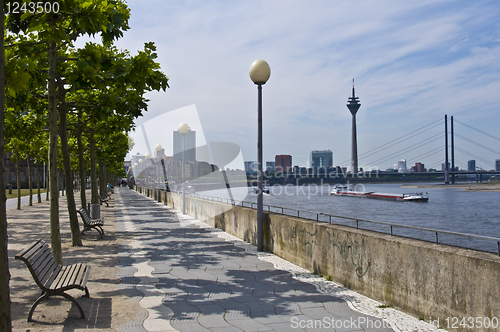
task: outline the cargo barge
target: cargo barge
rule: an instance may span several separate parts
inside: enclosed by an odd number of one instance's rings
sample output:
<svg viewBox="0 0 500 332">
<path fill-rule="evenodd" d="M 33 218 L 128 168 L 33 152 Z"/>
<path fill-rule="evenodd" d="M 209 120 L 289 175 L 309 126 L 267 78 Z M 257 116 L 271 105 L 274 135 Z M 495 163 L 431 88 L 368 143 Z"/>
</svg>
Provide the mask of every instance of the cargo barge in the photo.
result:
<svg viewBox="0 0 500 332">
<path fill-rule="evenodd" d="M 332 195 L 341 196 L 360 197 L 378 199 L 390 200 L 399 201 L 422 202 L 427 202 L 429 198 L 427 193 L 418 193 L 396 194 L 384 193 L 370 192 L 366 192 L 354 191 L 346 186 L 336 186 L 330 194 Z"/>
</svg>

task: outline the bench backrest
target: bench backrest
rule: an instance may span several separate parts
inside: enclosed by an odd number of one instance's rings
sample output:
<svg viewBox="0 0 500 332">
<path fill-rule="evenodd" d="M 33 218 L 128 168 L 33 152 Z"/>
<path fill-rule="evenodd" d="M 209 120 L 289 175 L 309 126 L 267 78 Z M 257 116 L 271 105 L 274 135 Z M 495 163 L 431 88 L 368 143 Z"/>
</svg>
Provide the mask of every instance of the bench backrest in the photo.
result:
<svg viewBox="0 0 500 332">
<path fill-rule="evenodd" d="M 63 267 L 57 263 L 48 245 L 43 240 L 39 240 L 34 242 L 28 247 L 24 249 L 15 256 L 15 258 L 24 261 L 38 286 L 42 289 L 48 289 Z"/>
<path fill-rule="evenodd" d="M 85 224 L 89 225 L 91 221 L 90 218 L 87 213 L 85 209 L 83 207 L 77 211 L 81 216 L 84 223 Z"/>
</svg>

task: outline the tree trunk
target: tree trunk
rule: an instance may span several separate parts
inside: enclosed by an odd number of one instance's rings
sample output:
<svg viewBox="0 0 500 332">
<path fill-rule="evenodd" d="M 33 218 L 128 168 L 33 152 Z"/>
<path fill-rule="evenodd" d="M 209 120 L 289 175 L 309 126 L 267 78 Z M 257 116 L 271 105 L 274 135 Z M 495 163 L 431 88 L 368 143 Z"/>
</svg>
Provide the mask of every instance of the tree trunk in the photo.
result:
<svg viewBox="0 0 500 332">
<path fill-rule="evenodd" d="M 21 208 L 21 188 L 20 169 L 20 159 L 19 152 L 20 151 L 16 150 L 16 175 L 17 195 L 17 209 L 20 210 Z"/>
<path fill-rule="evenodd" d="M 56 44 L 53 40 L 49 46 L 48 57 L 49 71 L 48 88 L 49 110 L 49 150 L 48 155 L 50 191 L 50 218 L 51 248 L 57 262 L 62 265 L 62 254 L 59 219 L 59 203 L 57 162 L 58 144 L 57 110 L 56 97 L 56 77 L 57 49 Z"/>
<path fill-rule="evenodd" d="M 31 158 L 28 154 L 27 160 L 28 166 L 28 173 L 29 191 L 29 206 L 32 206 L 33 200 L 33 195 L 32 188 L 33 190 L 32 183 L 32 175 L 31 162 Z"/>
<path fill-rule="evenodd" d="M 103 198 L 105 198 L 107 194 L 107 183 L 105 166 L 101 159 L 99 157 L 99 186 L 100 196 Z"/>
<path fill-rule="evenodd" d="M 46 201 L 49 201 L 50 191 L 50 183 L 49 179 L 48 164 L 46 168 L 44 167 L 45 184 L 46 188 Z"/>
<path fill-rule="evenodd" d="M 37 199 L 38 203 L 41 203 L 41 182 L 40 184 L 41 179 L 40 174 L 40 169 L 39 164 L 37 161 L 36 168 L 36 173 L 37 191 Z"/>
<path fill-rule="evenodd" d="M 79 226 L 73 188 L 73 173 L 71 169 L 71 165 L 70 152 L 68 143 L 67 126 L 67 122 L 66 118 L 67 114 L 67 105 L 64 100 L 61 100 L 61 104 L 59 108 L 60 128 L 61 146 L 63 161 L 65 182 L 67 189 L 66 194 L 70 223 L 72 242 L 72 246 L 82 246 Z"/>
<path fill-rule="evenodd" d="M 91 168 L 91 204 L 99 204 L 98 192 L 97 177 L 96 163 L 95 148 L 94 133 L 93 135 L 93 131 L 90 136 L 90 146 Z"/>
<path fill-rule="evenodd" d="M 65 188 L 66 190 L 64 174 L 65 173 L 63 169 L 59 169 L 59 177 L 62 190 L 61 191 L 61 196 L 64 196 L 65 194 Z"/>
<path fill-rule="evenodd" d="M 0 78 L 0 331 L 5 331 L 9 332 L 12 330 L 11 319 L 11 305 L 9 289 L 10 276 L 9 269 L 7 249 L 8 240 L 7 233 L 6 203 L 4 174 L 5 174 L 4 160 L 5 156 L 4 149 L 4 113 L 5 91 L 5 80 Z M 5 78 L 5 65 L 4 38 L 0 38 L 0 77 Z M 4 1 L 0 0 L 0 27 L 1 35 L 4 36 Z"/>
<path fill-rule="evenodd" d="M 86 184 L 85 164 L 83 147 L 82 136 L 81 124 L 80 119 L 81 114 L 79 110 L 78 115 L 78 124 L 76 134 L 78 150 L 79 168 L 80 185 L 81 189 L 80 193 L 81 203 L 83 208 L 87 209 L 86 196 L 86 188 L 87 182 Z M 86 212 L 90 215 L 90 211 Z"/>
</svg>

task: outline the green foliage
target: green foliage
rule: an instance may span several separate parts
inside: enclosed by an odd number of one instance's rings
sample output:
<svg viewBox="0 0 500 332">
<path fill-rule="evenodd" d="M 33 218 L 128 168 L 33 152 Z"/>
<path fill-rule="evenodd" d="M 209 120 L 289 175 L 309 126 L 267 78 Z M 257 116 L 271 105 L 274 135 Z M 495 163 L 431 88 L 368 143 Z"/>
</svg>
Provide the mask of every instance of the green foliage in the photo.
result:
<svg viewBox="0 0 500 332">
<path fill-rule="evenodd" d="M 168 77 L 161 71 L 154 42 L 146 42 L 143 49 L 133 56 L 126 50 L 119 50 L 113 44 L 129 27 L 130 10 L 123 0 L 66 0 L 58 1 L 60 9 L 58 13 L 12 13 L 6 16 L 5 23 L 7 30 L 5 37 L 6 49 L 6 129 L 7 149 L 19 149 L 22 156 L 30 155 L 40 162 L 47 161 L 49 135 L 47 127 L 48 117 L 48 96 L 56 92 L 58 108 L 64 104 L 68 111 L 67 120 L 68 143 L 70 151 L 72 169 L 76 172 L 78 163 L 83 162 L 86 170 L 90 168 L 88 149 L 90 132 L 94 132 L 98 142 L 97 153 L 112 173 L 122 174 L 123 160 L 132 146 L 126 133 L 134 127 L 134 120 L 147 110 L 147 100 L 144 96 L 148 91 L 168 89 Z M 47 91 L 48 69 L 47 49 L 50 41 L 55 42 L 57 51 L 56 80 L 57 90 L 53 92 Z M 83 48 L 75 48 L 72 42 L 82 35 L 100 36 L 103 44 L 87 43 Z M 85 150 L 84 161 L 78 160 L 76 137 L 79 130 L 82 134 L 82 142 Z M 61 150 L 57 158 L 61 161 Z"/>
<path fill-rule="evenodd" d="M 6 18 L 6 26 L 8 30 L 17 35 L 24 33 L 36 32 L 38 41 L 46 42 L 51 41 L 69 43 L 82 35 L 94 36 L 99 33 L 103 42 L 108 43 L 121 37 L 124 31 L 129 30 L 128 21 L 130 14 L 130 10 L 122 0 L 65 0 L 63 1 L 57 1 L 60 8 L 59 12 L 46 12 L 38 13 L 22 12 L 9 14 Z"/>
</svg>

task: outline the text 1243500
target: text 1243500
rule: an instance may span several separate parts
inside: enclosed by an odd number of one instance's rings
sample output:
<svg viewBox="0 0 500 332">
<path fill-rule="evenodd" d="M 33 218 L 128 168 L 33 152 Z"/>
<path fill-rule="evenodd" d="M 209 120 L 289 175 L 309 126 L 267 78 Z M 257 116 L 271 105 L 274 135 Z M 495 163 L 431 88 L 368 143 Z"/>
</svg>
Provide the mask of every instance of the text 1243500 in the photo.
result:
<svg viewBox="0 0 500 332">
<path fill-rule="evenodd" d="M 34 14 L 51 13 L 58 13 L 60 8 L 59 3 L 57 2 L 7 2 L 6 5 L 7 9 L 5 14 L 11 14 L 30 13 Z"/>
</svg>

